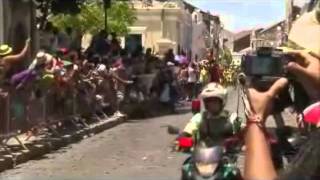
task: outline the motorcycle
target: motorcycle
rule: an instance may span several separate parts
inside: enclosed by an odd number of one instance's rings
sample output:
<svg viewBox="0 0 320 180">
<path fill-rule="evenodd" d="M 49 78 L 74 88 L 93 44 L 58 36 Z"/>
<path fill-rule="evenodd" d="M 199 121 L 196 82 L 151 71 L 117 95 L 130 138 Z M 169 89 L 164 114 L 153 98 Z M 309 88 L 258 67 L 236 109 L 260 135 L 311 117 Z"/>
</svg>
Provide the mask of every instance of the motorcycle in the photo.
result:
<svg viewBox="0 0 320 180">
<path fill-rule="evenodd" d="M 175 151 L 181 151 L 185 153 L 192 154 L 184 162 L 182 167 L 181 180 L 242 180 L 239 168 L 237 166 L 237 156 L 240 150 L 239 146 L 234 145 L 238 143 L 233 139 L 226 140 L 224 144 L 211 147 L 207 147 L 201 146 L 196 142 L 195 142 L 193 137 L 177 137 L 175 144 Z M 180 129 L 169 125 L 167 130 L 169 134 L 173 135 L 177 135 L 181 134 Z"/>
<path fill-rule="evenodd" d="M 300 132 L 290 127 L 284 126 L 285 127 L 277 128 L 275 131 L 277 139 L 274 143 L 271 143 L 272 158 L 274 163 L 275 168 L 280 170 L 281 169 L 286 168 L 287 166 L 292 160 L 296 155 L 307 140 L 308 139 L 308 135 Z"/>
</svg>

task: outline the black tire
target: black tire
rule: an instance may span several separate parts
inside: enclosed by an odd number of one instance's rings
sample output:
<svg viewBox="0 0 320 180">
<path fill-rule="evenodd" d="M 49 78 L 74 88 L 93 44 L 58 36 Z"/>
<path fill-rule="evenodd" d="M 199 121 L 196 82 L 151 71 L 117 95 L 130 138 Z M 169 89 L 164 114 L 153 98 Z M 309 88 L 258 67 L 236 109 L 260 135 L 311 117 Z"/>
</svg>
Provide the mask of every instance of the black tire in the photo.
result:
<svg viewBox="0 0 320 180">
<path fill-rule="evenodd" d="M 275 168 L 278 170 L 282 169 L 284 166 L 283 158 L 282 153 L 280 146 L 281 145 L 275 144 L 274 144 L 270 146 L 272 147 L 271 148 L 272 158 Z"/>
<path fill-rule="evenodd" d="M 181 175 L 181 180 L 194 180 L 189 178 L 189 177 L 184 170 L 182 170 Z"/>
<path fill-rule="evenodd" d="M 181 180 L 191 180 L 189 179 L 186 177 L 185 176 L 185 175 L 182 175 L 181 178 Z"/>
<path fill-rule="evenodd" d="M 189 176 L 187 171 L 183 170 L 185 169 L 183 168 L 181 170 L 181 180 L 192 180 L 194 179 L 189 177 L 191 176 Z M 192 157 L 188 157 L 183 163 L 183 166 L 186 164 L 190 163 L 191 160 L 192 162 Z"/>
</svg>

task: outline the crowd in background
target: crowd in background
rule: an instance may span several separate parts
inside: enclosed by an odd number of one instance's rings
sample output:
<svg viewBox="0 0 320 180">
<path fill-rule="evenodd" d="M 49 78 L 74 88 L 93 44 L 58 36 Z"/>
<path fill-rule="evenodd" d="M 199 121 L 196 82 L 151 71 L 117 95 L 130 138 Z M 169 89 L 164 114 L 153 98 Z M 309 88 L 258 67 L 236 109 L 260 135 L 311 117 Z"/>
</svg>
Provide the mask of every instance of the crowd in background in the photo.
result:
<svg viewBox="0 0 320 180">
<path fill-rule="evenodd" d="M 27 56 L 30 46 L 30 41 L 27 40 L 25 47 L 20 53 L 13 55 L 13 48 L 8 45 L 1 45 L 0 57 L 1 63 L 1 91 L 10 93 L 21 94 L 31 91 L 31 95 L 26 98 L 26 102 L 37 98 L 39 99 L 49 94 L 53 97 L 53 106 L 59 108 L 63 111 L 65 102 L 76 94 L 82 99 L 79 103 L 87 108 L 84 109 L 90 110 L 89 115 L 98 116 L 106 116 L 105 111 L 115 116 L 120 117 L 126 116 L 120 110 L 126 96 L 129 96 L 128 88 L 141 92 L 144 91 L 136 85 L 134 76 L 150 71 L 150 68 L 145 68 L 144 64 L 150 67 L 153 66 L 151 61 L 155 60 L 154 56 L 151 56 L 149 51 L 144 55 L 142 47 L 130 54 L 121 48 L 115 33 L 107 34 L 104 30 L 93 37 L 87 48 L 83 48 L 82 38 L 82 34 L 70 28 L 63 30 L 58 30 L 49 23 L 44 31 L 41 35 L 40 48 L 31 62 Z M 144 63 L 147 56 L 149 60 L 148 63 Z"/>
<path fill-rule="evenodd" d="M 153 50 L 149 48 L 145 50 L 140 45 L 132 51 L 122 48 L 116 33 L 109 33 L 103 30 L 92 36 L 80 32 L 69 27 L 65 29 L 59 29 L 48 23 L 44 31 L 41 32 L 40 45 L 40 50 L 37 52 L 33 61 L 26 60 L 27 53 L 30 45 L 29 39 L 24 48 L 18 55 L 12 55 L 12 48 L 7 45 L 1 45 L 1 60 L 2 66 L 1 79 L 3 83 L 2 89 L 9 89 L 17 92 L 32 91 L 31 98 L 40 98 L 48 94 L 54 95 L 55 104 L 59 107 L 71 96 L 76 92 L 79 96 L 83 97 L 82 103 L 86 104 L 94 116 L 105 115 L 106 108 L 109 114 L 121 117 L 126 115 L 121 110 L 121 105 L 127 102 L 134 101 L 143 101 L 149 99 L 156 99 L 161 103 L 165 105 L 169 105 L 174 113 L 176 104 L 182 101 L 190 101 L 195 98 L 203 86 L 210 82 L 219 82 L 221 78 L 222 74 L 221 68 L 215 60 L 214 55 L 209 50 L 206 57 L 200 60 L 196 59 L 192 59 L 183 51 L 179 51 L 176 56 L 173 50 L 169 49 L 163 58 L 153 54 Z M 146 74 L 154 74 L 151 85 L 147 85 L 143 82 L 138 77 Z M 94 102 L 94 106 L 88 105 Z"/>
<path fill-rule="evenodd" d="M 145 52 L 141 46 L 136 48 L 133 52 L 129 52 L 125 49 L 122 49 L 116 33 L 108 33 L 103 30 L 91 38 L 91 41 L 86 41 L 87 34 L 84 35 L 69 28 L 60 32 L 50 24 L 46 32 L 50 32 L 48 36 L 50 40 L 47 47 L 51 47 L 47 51 L 54 49 L 68 49 L 70 55 L 74 61 L 81 59 L 82 62 L 89 63 L 97 67 L 102 64 L 114 71 L 117 76 L 123 80 L 132 80 L 132 77 L 143 74 L 156 73 L 159 78 L 155 78 L 151 91 L 140 88 L 144 96 L 153 94 L 154 93 L 158 95 L 160 101 L 174 105 L 179 100 L 185 100 L 189 101 L 195 98 L 203 86 L 210 82 L 220 82 L 222 75 L 222 69 L 217 62 L 212 51 L 208 50 L 206 57 L 200 58 L 190 58 L 183 50 L 179 50 L 175 56 L 173 49 L 169 49 L 163 57 L 155 56 L 149 47 Z M 128 84 L 124 83 L 119 83 L 116 85 L 117 89 L 118 99 L 122 97 Z M 163 59 L 163 61 L 158 60 Z"/>
<path fill-rule="evenodd" d="M 172 49 L 169 49 L 167 53 L 165 54 L 164 61 L 171 71 L 172 75 L 172 80 L 173 87 L 177 93 L 172 93 L 178 95 L 178 97 L 172 98 L 176 100 L 191 101 L 196 98 L 203 87 L 210 82 L 216 82 L 220 83 L 223 73 L 223 69 L 218 63 L 213 55 L 212 51 L 208 50 L 206 56 L 200 60 L 196 59 L 191 59 L 187 57 L 185 52 L 181 51 L 175 56 Z"/>
</svg>

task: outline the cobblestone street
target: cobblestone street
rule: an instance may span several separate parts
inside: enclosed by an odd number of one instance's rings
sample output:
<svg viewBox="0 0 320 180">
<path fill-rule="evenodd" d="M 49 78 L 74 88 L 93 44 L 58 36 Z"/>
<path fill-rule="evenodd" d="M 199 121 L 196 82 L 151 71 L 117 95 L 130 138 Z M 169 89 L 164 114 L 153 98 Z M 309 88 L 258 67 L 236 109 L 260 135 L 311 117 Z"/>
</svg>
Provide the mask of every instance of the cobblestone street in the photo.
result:
<svg viewBox="0 0 320 180">
<path fill-rule="evenodd" d="M 175 180 L 179 179 L 181 165 L 186 156 L 182 154 L 171 152 L 169 147 L 174 137 L 167 134 L 166 129 L 162 127 L 169 124 L 174 125 L 182 128 L 191 117 L 190 113 L 181 112 L 176 115 L 169 115 L 151 119 L 139 120 L 130 120 L 126 123 L 82 141 L 80 143 L 69 146 L 54 153 L 33 161 L 20 165 L 15 169 L 6 171 L 0 175 L 0 179 L 7 180 L 15 180 L 48 179 L 52 180 L 97 179 L 108 179 L 112 180 L 121 179 L 140 179 L 171 179 Z M 227 108 L 235 111 L 237 106 L 237 93 L 232 89 L 228 101 Z M 241 167 L 243 164 L 243 155 L 239 161 Z M 269 125 L 273 126 L 273 121 L 271 120 Z"/>
</svg>

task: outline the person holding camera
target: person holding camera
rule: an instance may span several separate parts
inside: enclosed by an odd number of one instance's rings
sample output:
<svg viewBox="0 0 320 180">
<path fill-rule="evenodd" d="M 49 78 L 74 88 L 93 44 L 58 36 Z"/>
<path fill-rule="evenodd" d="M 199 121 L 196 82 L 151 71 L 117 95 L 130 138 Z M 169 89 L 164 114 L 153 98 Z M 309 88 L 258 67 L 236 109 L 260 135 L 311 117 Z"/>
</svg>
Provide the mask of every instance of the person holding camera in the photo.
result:
<svg viewBox="0 0 320 180">
<path fill-rule="evenodd" d="M 312 122 L 319 128 L 311 133 L 310 137 L 306 143 L 301 147 L 300 151 L 290 164 L 288 169 L 279 176 L 272 161 L 270 146 L 266 133 L 265 123 L 267 118 L 272 112 L 275 99 L 283 89 L 287 86 L 288 82 L 287 78 L 279 78 L 266 92 L 261 92 L 254 88 L 249 88 L 247 93 L 250 102 L 251 112 L 247 122 L 247 130 L 245 136 L 246 151 L 244 177 L 248 180 L 272 180 L 276 179 L 285 180 L 305 180 L 313 180 L 320 179 L 320 119 L 319 114 L 314 116 Z M 292 57 L 291 61 L 287 64 L 286 69 L 296 77 L 296 81 L 301 84 L 308 95 L 314 111 L 319 112 L 320 106 L 320 47 L 319 43 L 320 35 L 320 22 L 310 21 L 314 14 L 312 12 L 304 15 L 294 24 L 289 38 L 297 44 L 311 51 L 301 51 L 303 50 L 287 52 Z M 300 36 L 303 31 L 303 37 Z"/>
</svg>

